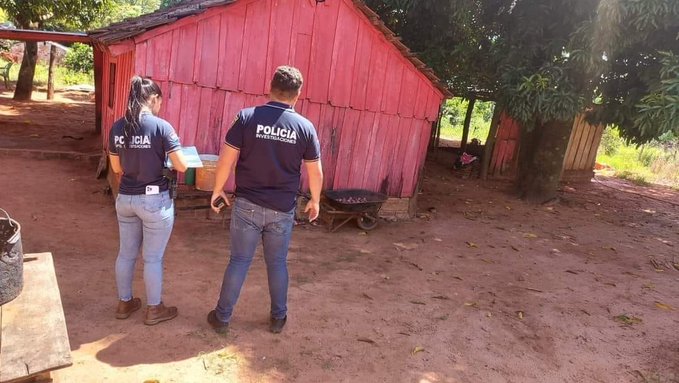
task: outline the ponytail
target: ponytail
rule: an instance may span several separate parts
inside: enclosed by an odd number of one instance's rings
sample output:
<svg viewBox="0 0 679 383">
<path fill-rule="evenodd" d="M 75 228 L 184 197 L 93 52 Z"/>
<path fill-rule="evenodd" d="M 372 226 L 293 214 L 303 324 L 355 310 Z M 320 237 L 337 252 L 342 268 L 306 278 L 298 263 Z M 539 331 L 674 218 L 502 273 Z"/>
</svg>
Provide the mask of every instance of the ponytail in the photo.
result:
<svg viewBox="0 0 679 383">
<path fill-rule="evenodd" d="M 148 106 L 151 96 L 156 95 L 162 98 L 162 93 L 160 87 L 150 79 L 137 76 L 132 76 L 130 90 L 127 103 L 127 107 L 124 118 L 126 122 L 124 127 L 125 147 L 127 148 L 130 141 L 130 135 L 139 128 L 142 109 Z"/>
</svg>

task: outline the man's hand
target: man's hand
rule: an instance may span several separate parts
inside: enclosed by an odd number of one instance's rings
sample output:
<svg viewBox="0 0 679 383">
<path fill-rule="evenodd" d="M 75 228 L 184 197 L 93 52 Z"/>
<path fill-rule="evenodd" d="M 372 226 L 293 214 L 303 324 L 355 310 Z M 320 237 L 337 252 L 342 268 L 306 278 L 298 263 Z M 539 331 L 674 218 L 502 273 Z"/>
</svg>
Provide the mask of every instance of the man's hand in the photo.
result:
<svg viewBox="0 0 679 383">
<path fill-rule="evenodd" d="M 210 206 L 214 212 L 219 213 L 221 209 L 218 208 L 214 205 L 216 200 L 221 196 L 224 200 L 227 206 L 231 206 L 228 198 L 222 189 L 218 191 L 213 191 L 213 193 L 210 200 Z"/>
<path fill-rule="evenodd" d="M 318 201 L 310 200 L 307 204 L 304 211 L 306 213 L 308 213 L 309 221 L 310 222 L 312 222 L 318 218 L 320 210 L 320 205 Z"/>
</svg>

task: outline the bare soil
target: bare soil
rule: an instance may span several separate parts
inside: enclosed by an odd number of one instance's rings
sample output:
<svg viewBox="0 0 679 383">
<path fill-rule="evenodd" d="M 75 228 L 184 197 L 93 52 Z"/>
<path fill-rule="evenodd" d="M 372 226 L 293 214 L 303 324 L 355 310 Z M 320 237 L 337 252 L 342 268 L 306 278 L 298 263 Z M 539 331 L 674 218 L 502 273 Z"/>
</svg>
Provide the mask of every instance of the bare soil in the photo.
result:
<svg viewBox="0 0 679 383">
<path fill-rule="evenodd" d="M 5 90 L 0 93 L 0 148 L 59 151 L 64 152 L 97 153 L 101 151 L 101 142 L 100 135 L 95 132 L 94 98 L 93 94 L 78 92 L 56 91 L 54 100 L 47 101 L 45 91 L 34 91 L 32 102 L 19 102 L 12 99 L 13 91 Z"/>
<path fill-rule="evenodd" d="M 366 233 L 349 224 L 335 233 L 327 233 L 322 226 L 297 225 L 290 250 L 289 322 L 281 335 L 267 332 L 269 298 L 261 248 L 253 264 L 227 335 L 214 334 L 204 317 L 215 305 L 228 255 L 229 232 L 222 221 L 180 211 L 166 255 L 164 301 L 179 307 L 177 319 L 151 327 L 143 326 L 141 310 L 126 320 L 114 319 L 116 297 L 113 267 L 118 247 L 117 225 L 111 196 L 105 194 L 106 181 L 94 179 L 95 167 L 71 160 L 30 160 L 0 156 L 0 205 L 22 224 L 22 238 L 25 252 L 53 252 L 75 365 L 52 374 L 58 382 L 356 382 L 679 382 L 679 351 L 677 282 L 679 278 L 679 193 L 659 187 L 640 187 L 609 178 L 564 189 L 559 202 L 548 206 L 531 206 L 514 198 L 509 184 L 457 178 L 443 163 L 428 162 L 419 203 L 419 217 L 405 222 L 383 222 L 374 230 Z M 135 294 L 144 300 L 141 263 L 135 278 Z"/>
</svg>

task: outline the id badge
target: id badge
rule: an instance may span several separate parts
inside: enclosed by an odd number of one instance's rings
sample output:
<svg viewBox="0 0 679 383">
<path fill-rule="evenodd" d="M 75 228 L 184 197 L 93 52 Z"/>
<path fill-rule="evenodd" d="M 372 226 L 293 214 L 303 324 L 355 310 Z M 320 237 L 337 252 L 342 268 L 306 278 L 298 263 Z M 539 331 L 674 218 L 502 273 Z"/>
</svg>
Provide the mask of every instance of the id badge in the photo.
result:
<svg viewBox="0 0 679 383">
<path fill-rule="evenodd" d="M 146 187 L 145 194 L 148 195 L 155 195 L 159 194 L 159 186 L 155 185 L 147 185 Z"/>
</svg>

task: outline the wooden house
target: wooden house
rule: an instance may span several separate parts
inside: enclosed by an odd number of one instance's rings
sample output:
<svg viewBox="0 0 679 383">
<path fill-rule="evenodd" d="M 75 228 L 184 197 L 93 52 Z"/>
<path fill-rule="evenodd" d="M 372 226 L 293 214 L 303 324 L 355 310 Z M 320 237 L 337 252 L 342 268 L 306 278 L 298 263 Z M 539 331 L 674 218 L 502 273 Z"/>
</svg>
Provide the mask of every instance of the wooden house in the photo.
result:
<svg viewBox="0 0 679 383">
<path fill-rule="evenodd" d="M 131 76 L 135 74 L 148 77 L 159 83 L 165 95 L 161 115 L 174 126 L 184 146 L 196 146 L 201 153 L 217 154 L 236 111 L 267 101 L 269 79 L 278 65 L 291 65 L 299 68 L 306 79 L 296 110 L 314 122 L 320 138 L 326 189 L 360 188 L 384 192 L 391 197 L 409 198 L 414 195 L 425 157 L 433 123 L 437 120 L 441 103 L 449 95 L 430 69 L 415 57 L 366 5 L 358 0 L 209 0 L 189 0 L 170 8 L 112 25 L 89 33 L 95 44 L 95 65 L 101 74 L 97 97 L 97 113 L 103 131 L 102 138 L 105 146 L 112 123 L 123 115 Z"/>
<path fill-rule="evenodd" d="M 594 169 L 597 152 L 605 125 L 593 125 L 587 122 L 582 114 L 575 118 L 564 160 L 561 178 L 563 182 L 589 182 L 594 175 Z M 488 170 L 488 176 L 492 178 L 513 179 L 517 176 L 521 126 L 518 122 L 504 114 L 500 118 Z"/>
</svg>

